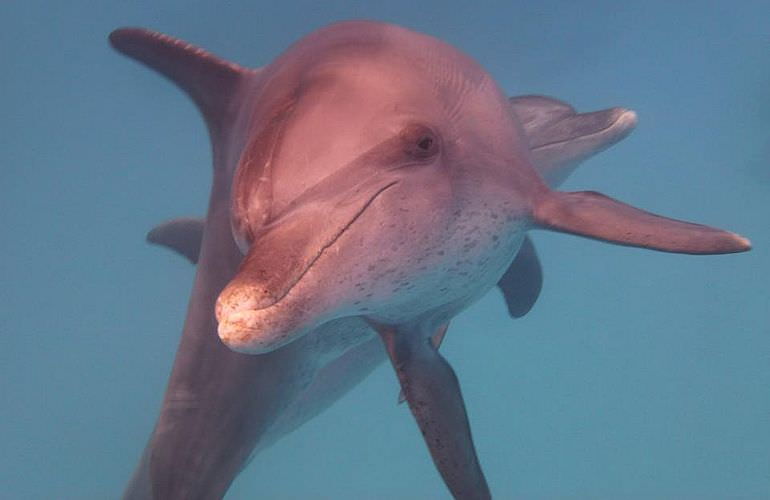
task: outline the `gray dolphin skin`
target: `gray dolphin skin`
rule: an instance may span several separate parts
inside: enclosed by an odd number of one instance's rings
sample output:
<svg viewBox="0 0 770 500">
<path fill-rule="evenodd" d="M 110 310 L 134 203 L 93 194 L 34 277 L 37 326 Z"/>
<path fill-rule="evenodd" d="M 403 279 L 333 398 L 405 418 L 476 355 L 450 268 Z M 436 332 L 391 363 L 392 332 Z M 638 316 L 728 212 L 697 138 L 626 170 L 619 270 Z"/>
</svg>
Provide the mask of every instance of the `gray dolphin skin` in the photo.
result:
<svg viewBox="0 0 770 500">
<path fill-rule="evenodd" d="M 541 268 L 526 232 L 531 229 L 555 230 L 617 244 L 677 253 L 714 254 L 746 251 L 751 247 L 747 239 L 726 231 L 656 216 L 594 192 L 553 191 L 579 162 L 620 139 L 635 126 L 635 114 L 619 108 L 581 115 L 562 102 L 532 95 L 508 100 L 488 74 L 471 59 L 440 40 L 392 25 L 360 21 L 335 24 L 306 36 L 267 66 L 256 70 L 240 67 L 176 39 L 142 29 L 119 29 L 109 36 L 114 47 L 168 77 L 190 95 L 206 120 L 212 142 L 214 166 L 209 208 L 202 226 L 195 220 L 174 221 L 150 232 L 149 240 L 176 248 L 198 265 L 186 321 L 159 418 L 124 498 L 187 499 L 222 498 L 251 455 L 324 409 L 373 369 L 386 352 L 439 473 L 455 499 L 491 498 L 476 454 L 457 378 L 437 349 L 451 319 L 499 283 L 512 317 L 525 315 L 540 293 Z"/>
</svg>

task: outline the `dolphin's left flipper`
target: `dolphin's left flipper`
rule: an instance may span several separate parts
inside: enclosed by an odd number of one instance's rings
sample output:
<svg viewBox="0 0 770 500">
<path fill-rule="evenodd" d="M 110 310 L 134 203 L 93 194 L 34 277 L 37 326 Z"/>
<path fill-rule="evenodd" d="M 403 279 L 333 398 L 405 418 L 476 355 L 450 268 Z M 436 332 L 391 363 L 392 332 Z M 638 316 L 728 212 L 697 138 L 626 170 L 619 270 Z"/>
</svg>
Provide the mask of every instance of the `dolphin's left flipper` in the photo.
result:
<svg viewBox="0 0 770 500">
<path fill-rule="evenodd" d="M 437 468 L 455 499 L 491 499 L 490 493 L 476 454 L 458 381 L 451 367 L 435 348 L 432 341 L 412 331 L 389 326 L 374 325 L 380 333 L 412 412 L 423 435 Z"/>
<path fill-rule="evenodd" d="M 733 233 L 707 226 L 671 219 L 640 210 L 596 192 L 569 192 L 547 191 L 536 202 L 531 216 L 537 227 L 591 238 L 622 245 L 640 247 L 667 252 L 693 254 L 721 254 L 748 251 L 751 247 L 749 240 Z"/>
<path fill-rule="evenodd" d="M 525 237 L 521 247 L 513 262 L 498 283 L 499 287 L 503 294 L 510 315 L 515 318 L 520 318 L 529 312 L 534 305 L 540 293 L 542 286 L 542 269 L 534 245 L 529 237 Z"/>
<path fill-rule="evenodd" d="M 204 219 L 200 218 L 178 218 L 163 223 L 152 229 L 147 235 L 147 241 L 151 243 L 169 248 L 184 256 L 193 264 L 197 264 L 201 245 L 204 223 Z"/>
</svg>

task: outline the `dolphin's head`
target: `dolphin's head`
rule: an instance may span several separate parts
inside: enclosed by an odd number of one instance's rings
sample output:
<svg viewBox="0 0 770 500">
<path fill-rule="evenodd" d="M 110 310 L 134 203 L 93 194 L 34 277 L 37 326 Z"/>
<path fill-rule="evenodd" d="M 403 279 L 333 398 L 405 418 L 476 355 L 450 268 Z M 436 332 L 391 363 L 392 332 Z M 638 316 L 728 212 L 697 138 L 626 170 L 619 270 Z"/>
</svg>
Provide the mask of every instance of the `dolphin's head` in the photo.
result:
<svg viewBox="0 0 770 500">
<path fill-rule="evenodd" d="M 473 60 L 438 40 L 400 28 L 366 23 L 352 23 L 323 30 L 300 42 L 267 68 L 262 86 L 256 91 L 251 136 L 235 172 L 232 190 L 232 221 L 234 236 L 246 254 L 239 272 L 217 299 L 220 338 L 235 351 L 254 353 L 270 352 L 331 319 L 359 314 L 383 322 L 405 321 L 444 307 L 456 309 L 496 282 L 514 256 L 526 224 L 530 200 L 544 185 L 530 164 L 526 142 L 505 97 L 493 81 Z"/>
</svg>

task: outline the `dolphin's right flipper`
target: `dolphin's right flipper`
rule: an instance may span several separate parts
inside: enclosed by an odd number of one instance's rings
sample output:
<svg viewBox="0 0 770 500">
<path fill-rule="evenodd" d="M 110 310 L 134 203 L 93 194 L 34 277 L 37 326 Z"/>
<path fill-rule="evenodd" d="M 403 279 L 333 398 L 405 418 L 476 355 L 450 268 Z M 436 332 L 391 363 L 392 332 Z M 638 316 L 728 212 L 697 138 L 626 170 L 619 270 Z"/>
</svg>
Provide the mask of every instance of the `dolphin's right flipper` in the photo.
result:
<svg viewBox="0 0 770 500">
<path fill-rule="evenodd" d="M 146 238 L 148 242 L 169 248 L 184 256 L 193 264 L 197 264 L 199 256 L 202 239 L 204 223 L 204 219 L 200 218 L 178 218 L 163 223 L 155 227 L 148 233 Z"/>
<path fill-rule="evenodd" d="M 534 245 L 529 237 L 525 237 L 520 249 L 513 262 L 497 284 L 502 292 L 510 315 L 514 318 L 520 318 L 529 312 L 536 302 L 542 288 L 542 269 Z"/>
<path fill-rule="evenodd" d="M 477 457 L 458 381 L 451 367 L 433 346 L 431 340 L 407 330 L 401 330 L 397 327 L 374 325 L 380 333 L 412 412 L 422 433 L 437 468 L 454 498 L 465 500 L 491 499 L 489 490 Z"/>
<path fill-rule="evenodd" d="M 448 328 L 448 323 L 443 325 L 432 335 L 431 340 L 433 347 L 438 351 L 446 335 Z M 402 388 L 399 393 L 398 404 L 402 404 L 407 399 Z"/>
</svg>

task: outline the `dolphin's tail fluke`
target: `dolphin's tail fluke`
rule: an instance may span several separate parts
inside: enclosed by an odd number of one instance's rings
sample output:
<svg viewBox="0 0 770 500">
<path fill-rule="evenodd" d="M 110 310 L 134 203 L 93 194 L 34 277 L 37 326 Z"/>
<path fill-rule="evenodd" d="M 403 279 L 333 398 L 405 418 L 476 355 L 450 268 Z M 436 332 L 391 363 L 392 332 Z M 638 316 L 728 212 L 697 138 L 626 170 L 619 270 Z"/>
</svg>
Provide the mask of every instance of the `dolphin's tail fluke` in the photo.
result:
<svg viewBox="0 0 770 500">
<path fill-rule="evenodd" d="M 569 233 L 622 245 L 640 247 L 667 252 L 691 254 L 719 254 L 743 252 L 751 249 L 749 240 L 734 233 L 702 225 L 680 221 L 659 216 L 635 208 L 596 192 L 567 192 L 547 191 L 536 203 L 533 210 L 533 218 L 537 228 Z"/>
<path fill-rule="evenodd" d="M 226 132 L 225 128 L 232 120 L 233 104 L 241 83 L 246 75 L 254 75 L 257 70 L 248 69 L 219 58 L 208 52 L 181 40 L 149 30 L 140 28 L 121 28 L 112 32 L 109 37 L 110 42 L 115 49 L 128 56 L 139 61 L 167 77 L 190 96 L 203 115 L 214 143 Z"/>
</svg>

